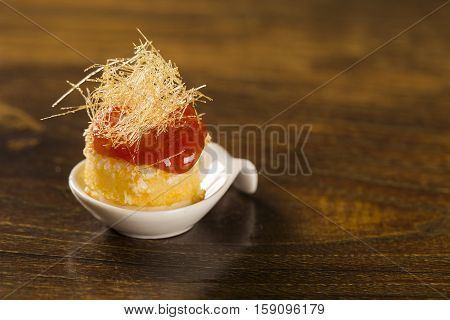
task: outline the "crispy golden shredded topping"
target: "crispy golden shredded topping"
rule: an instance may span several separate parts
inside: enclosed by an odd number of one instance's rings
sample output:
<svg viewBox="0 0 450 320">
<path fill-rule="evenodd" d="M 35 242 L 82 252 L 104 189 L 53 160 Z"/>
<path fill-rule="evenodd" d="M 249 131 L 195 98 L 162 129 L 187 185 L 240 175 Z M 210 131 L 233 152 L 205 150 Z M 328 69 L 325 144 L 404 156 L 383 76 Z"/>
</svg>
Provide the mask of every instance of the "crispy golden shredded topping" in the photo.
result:
<svg viewBox="0 0 450 320">
<path fill-rule="evenodd" d="M 86 105 L 75 107 L 62 107 L 63 112 L 44 119 L 68 114 L 82 110 L 86 110 L 91 120 L 91 125 L 87 131 L 88 135 L 94 130 L 98 134 L 111 140 L 114 145 L 125 143 L 131 145 L 138 143 L 143 133 L 153 130 L 159 134 L 175 123 L 182 115 L 187 105 L 193 105 L 197 102 L 205 102 L 210 99 L 199 91 L 203 86 L 195 88 L 187 89 L 181 78 L 178 68 L 170 61 L 166 61 L 148 39 L 138 30 L 142 37 L 138 45 L 134 45 L 134 56 L 130 58 L 109 59 L 105 65 L 93 65 L 84 71 L 92 71 L 76 84 L 68 83 L 73 87 L 55 102 L 52 107 L 59 105 L 61 101 L 74 91 L 78 91 L 83 97 Z M 93 82 L 98 84 L 95 89 L 81 88 L 89 82 Z M 110 118 L 112 109 L 116 112 L 117 123 L 111 123 Z"/>
</svg>

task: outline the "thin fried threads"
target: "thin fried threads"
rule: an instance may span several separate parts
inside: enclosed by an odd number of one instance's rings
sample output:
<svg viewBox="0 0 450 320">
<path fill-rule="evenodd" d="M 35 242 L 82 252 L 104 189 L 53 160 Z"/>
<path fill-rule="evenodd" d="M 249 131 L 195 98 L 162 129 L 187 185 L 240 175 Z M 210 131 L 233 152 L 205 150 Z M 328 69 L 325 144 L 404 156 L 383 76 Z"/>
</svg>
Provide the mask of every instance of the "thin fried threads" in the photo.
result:
<svg viewBox="0 0 450 320">
<path fill-rule="evenodd" d="M 127 59 L 109 59 L 105 65 L 94 65 L 84 71 L 96 68 L 76 84 L 68 83 L 73 87 L 54 103 L 52 107 L 57 106 L 65 98 L 74 91 L 78 91 L 86 101 L 84 106 L 59 108 L 65 112 L 51 116 L 46 119 L 71 113 L 86 109 L 92 124 L 86 132 L 89 136 L 95 129 L 95 133 L 110 140 L 114 146 L 125 144 L 130 146 L 138 144 L 144 132 L 154 131 L 159 134 L 165 131 L 169 126 L 174 126 L 181 117 L 187 105 L 195 105 L 195 101 L 204 102 L 211 99 L 198 91 L 205 86 L 187 89 L 181 78 L 177 67 L 170 60 L 166 62 L 159 52 L 141 32 L 142 39 L 138 45 L 134 45 L 134 56 Z M 87 82 L 93 82 L 99 84 L 92 92 L 87 88 L 83 90 L 81 86 Z M 115 113 L 115 122 L 109 121 L 112 109 Z M 96 76 L 102 71 L 101 77 Z"/>
</svg>

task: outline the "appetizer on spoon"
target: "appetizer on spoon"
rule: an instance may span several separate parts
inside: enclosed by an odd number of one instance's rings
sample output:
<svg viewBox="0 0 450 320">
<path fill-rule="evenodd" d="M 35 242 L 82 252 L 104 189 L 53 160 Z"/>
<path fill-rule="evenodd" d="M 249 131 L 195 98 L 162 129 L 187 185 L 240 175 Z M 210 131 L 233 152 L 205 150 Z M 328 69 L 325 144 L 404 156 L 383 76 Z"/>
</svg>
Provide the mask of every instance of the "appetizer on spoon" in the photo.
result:
<svg viewBox="0 0 450 320">
<path fill-rule="evenodd" d="M 229 179 L 234 179 L 243 168 L 242 164 L 247 164 L 250 180 L 244 183 L 242 178 L 240 184 L 245 191 L 254 192 L 256 188 L 256 171 L 251 163 L 238 161 L 227 154 L 220 157 L 210 153 L 212 160 L 208 162 L 208 173 L 201 174 L 200 162 L 206 165 L 207 161 L 198 161 L 210 139 L 208 133 L 196 108 L 196 103 L 211 100 L 199 91 L 203 87 L 187 89 L 181 78 L 177 67 L 170 61 L 166 61 L 147 39 L 142 34 L 143 38 L 134 48 L 134 56 L 127 59 L 109 59 L 105 65 L 95 65 L 87 70 L 93 70 L 83 79 L 77 83 L 52 106 L 57 105 L 72 92 L 77 91 L 84 97 L 85 104 L 78 107 L 65 107 L 63 112 L 55 116 L 86 110 L 91 120 L 85 132 L 85 161 L 72 172 L 69 183 L 74 194 L 91 213 L 111 227 L 120 230 L 131 218 L 132 212 L 148 212 L 156 217 L 155 211 L 163 212 L 162 220 L 146 220 L 150 225 L 147 232 L 139 225 L 139 232 L 133 232 L 129 225 L 123 233 L 133 236 L 148 238 L 157 238 L 175 235 L 187 230 L 210 209 L 212 205 L 197 206 L 202 214 L 196 214 L 194 219 L 188 219 L 187 225 L 162 228 L 161 223 L 171 210 L 192 205 L 205 199 L 206 189 L 205 182 L 220 178 L 215 169 L 230 167 L 230 172 L 222 172 L 222 184 L 219 188 L 232 185 Z M 115 221 L 101 216 L 112 212 L 114 207 L 123 209 Z M 98 84 L 93 90 L 81 88 L 89 82 Z M 211 152 L 227 152 L 218 146 L 207 149 Z M 235 162 L 234 168 L 223 161 Z M 86 203 L 95 203 L 94 208 Z"/>
</svg>

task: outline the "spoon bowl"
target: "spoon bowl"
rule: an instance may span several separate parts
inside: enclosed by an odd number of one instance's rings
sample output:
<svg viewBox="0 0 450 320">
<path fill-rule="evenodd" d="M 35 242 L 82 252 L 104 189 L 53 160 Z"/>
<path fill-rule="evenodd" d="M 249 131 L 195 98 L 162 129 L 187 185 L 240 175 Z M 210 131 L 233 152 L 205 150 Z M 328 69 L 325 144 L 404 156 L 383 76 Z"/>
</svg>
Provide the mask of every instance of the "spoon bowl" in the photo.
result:
<svg viewBox="0 0 450 320">
<path fill-rule="evenodd" d="M 187 206 L 157 207 L 139 207 L 121 206 L 105 201 L 96 200 L 85 192 L 84 175 L 85 160 L 78 163 L 72 170 L 69 176 L 69 186 L 76 199 L 97 219 L 107 226 L 126 236 L 143 239 L 158 239 L 172 237 L 183 233 L 189 230 L 202 218 L 206 215 L 232 185 L 243 193 L 252 194 L 257 190 L 258 178 L 256 167 L 248 160 L 235 158 L 219 145 L 215 143 L 209 143 L 205 148 L 199 160 L 201 179 L 201 186 L 205 191 L 205 198 L 198 202 Z"/>
</svg>

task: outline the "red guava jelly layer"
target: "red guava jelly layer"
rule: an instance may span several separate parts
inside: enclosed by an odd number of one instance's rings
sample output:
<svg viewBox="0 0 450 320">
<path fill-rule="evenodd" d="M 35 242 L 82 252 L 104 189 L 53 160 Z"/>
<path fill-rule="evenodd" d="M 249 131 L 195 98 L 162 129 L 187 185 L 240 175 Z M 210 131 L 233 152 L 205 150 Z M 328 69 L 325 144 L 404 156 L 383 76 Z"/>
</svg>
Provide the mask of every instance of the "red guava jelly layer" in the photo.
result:
<svg viewBox="0 0 450 320">
<path fill-rule="evenodd" d="M 93 143 L 94 150 L 98 153 L 103 155 L 122 159 L 135 165 L 150 165 L 167 172 L 180 174 L 186 172 L 193 167 L 199 158 L 204 147 L 207 131 L 202 122 L 198 119 L 194 108 L 188 104 L 181 118 L 177 120 L 174 126 L 168 128 L 165 132 L 158 135 L 153 131 L 143 134 L 138 145 L 133 145 L 121 144 L 114 147 L 110 139 L 94 134 Z M 113 107 L 107 117 L 108 121 L 113 125 L 118 122 L 121 112 L 120 107 Z"/>
</svg>

